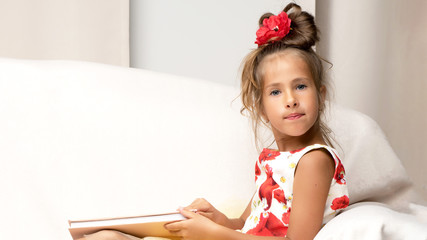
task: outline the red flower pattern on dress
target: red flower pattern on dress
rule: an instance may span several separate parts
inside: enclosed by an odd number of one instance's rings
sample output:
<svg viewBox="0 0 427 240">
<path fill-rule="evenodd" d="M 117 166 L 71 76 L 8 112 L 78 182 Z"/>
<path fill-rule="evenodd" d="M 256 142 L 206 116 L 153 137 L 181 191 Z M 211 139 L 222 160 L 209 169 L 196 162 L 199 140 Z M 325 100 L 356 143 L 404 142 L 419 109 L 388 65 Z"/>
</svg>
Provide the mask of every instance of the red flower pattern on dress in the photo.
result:
<svg viewBox="0 0 427 240">
<path fill-rule="evenodd" d="M 334 153 L 334 155 L 338 162 L 338 164 L 335 171 L 334 178 L 338 184 L 346 184 L 346 181 L 344 176 L 345 174 L 345 170 L 343 165 L 339 157 Z"/>
<path fill-rule="evenodd" d="M 265 213 L 267 214 L 262 214 L 259 220 L 259 223 L 254 228 L 250 229 L 247 233 L 248 234 L 259 236 L 280 236 L 282 237 L 286 235 L 288 227 L 284 226 L 283 224 L 275 215 L 270 213 Z"/>
<path fill-rule="evenodd" d="M 288 227 L 283 225 L 283 224 L 280 219 L 278 219 L 275 215 L 271 213 L 269 216 L 265 226 L 272 234 L 274 236 L 282 236 L 280 237 L 286 236 L 287 231 Z"/>
<path fill-rule="evenodd" d="M 261 185 L 259 189 L 259 198 L 262 199 L 266 199 L 267 203 L 267 207 L 264 209 L 267 210 L 271 207 L 271 203 L 273 195 L 273 191 L 278 188 L 279 188 L 279 186 L 275 181 L 272 176 L 273 176 L 273 172 L 270 166 L 268 164 L 264 167 L 266 168 L 266 172 L 267 178 Z"/>
<path fill-rule="evenodd" d="M 282 220 L 284 224 L 289 225 L 290 215 L 291 212 L 291 208 L 288 208 L 288 211 L 283 214 L 282 216 Z"/>
<path fill-rule="evenodd" d="M 344 196 L 337 198 L 335 198 L 332 202 L 331 209 L 336 210 L 340 209 L 344 209 L 344 208 L 348 207 L 349 203 L 349 197 L 345 195 Z"/>
<path fill-rule="evenodd" d="M 263 163 L 261 162 L 268 160 L 272 160 L 276 158 L 276 157 L 280 155 L 280 152 L 278 151 L 268 149 L 264 149 L 261 153 L 259 157 L 259 163 Z"/>
<path fill-rule="evenodd" d="M 257 181 L 259 176 L 261 175 L 261 171 L 258 165 L 258 163 L 256 163 L 255 166 L 255 181 Z"/>
<path fill-rule="evenodd" d="M 274 192 L 274 197 L 278 202 L 282 203 L 287 204 L 287 202 L 284 191 L 282 190 L 284 189 L 275 189 Z"/>
<path fill-rule="evenodd" d="M 255 43 L 259 46 L 263 45 L 267 43 L 282 39 L 284 37 L 289 33 L 290 29 L 291 21 L 288 17 L 287 12 L 282 12 L 277 15 L 273 15 L 268 18 L 265 18 L 261 26 L 256 33 L 257 38 Z"/>
<path fill-rule="evenodd" d="M 334 178 L 338 184 L 346 184 L 346 181 L 344 177 L 345 173 L 345 171 L 344 167 L 341 162 L 342 161 L 339 161 L 334 175 Z"/>
<path fill-rule="evenodd" d="M 253 228 L 248 231 L 247 234 L 261 236 L 273 236 L 271 232 L 266 228 L 265 227 L 266 223 L 268 219 L 268 215 L 267 217 L 264 217 L 264 214 L 261 214 L 258 224 Z"/>
</svg>

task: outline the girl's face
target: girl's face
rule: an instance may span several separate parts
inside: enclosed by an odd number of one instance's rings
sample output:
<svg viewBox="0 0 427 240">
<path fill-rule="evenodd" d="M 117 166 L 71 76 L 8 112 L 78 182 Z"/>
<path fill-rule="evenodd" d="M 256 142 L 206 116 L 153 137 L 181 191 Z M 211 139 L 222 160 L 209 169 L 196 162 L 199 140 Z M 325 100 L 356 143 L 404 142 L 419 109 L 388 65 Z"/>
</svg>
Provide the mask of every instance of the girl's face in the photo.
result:
<svg viewBox="0 0 427 240">
<path fill-rule="evenodd" d="M 287 51 L 269 56 L 263 60 L 262 64 L 263 76 L 262 109 L 264 119 L 270 122 L 272 127 L 273 133 L 276 139 L 285 139 L 289 137 L 296 137 L 301 136 L 308 132 L 314 125 L 318 119 L 319 111 L 318 112 L 319 105 L 317 91 L 314 81 L 307 65 L 303 59 L 295 52 L 291 50 L 285 50 Z M 325 90 L 322 88 L 322 96 Z"/>
</svg>

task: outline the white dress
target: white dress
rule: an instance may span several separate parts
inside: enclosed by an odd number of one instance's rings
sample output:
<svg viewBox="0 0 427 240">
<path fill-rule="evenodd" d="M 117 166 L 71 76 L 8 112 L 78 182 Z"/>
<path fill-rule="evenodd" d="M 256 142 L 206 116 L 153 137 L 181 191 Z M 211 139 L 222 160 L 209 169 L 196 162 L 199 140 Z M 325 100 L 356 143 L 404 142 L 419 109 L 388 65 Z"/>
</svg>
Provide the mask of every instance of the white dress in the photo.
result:
<svg viewBox="0 0 427 240">
<path fill-rule="evenodd" d="M 286 152 L 281 152 L 276 150 L 264 149 L 261 153 L 255 167 L 255 178 L 257 189 L 252 202 L 250 215 L 247 219 L 241 232 L 253 235 L 264 236 L 285 236 L 289 223 L 289 217 L 292 209 L 293 191 L 293 185 L 295 170 L 299 161 L 304 155 L 310 151 L 318 149 L 326 149 L 331 155 L 335 162 L 335 172 L 331 183 L 329 192 L 325 207 L 323 222 L 324 224 L 335 216 L 339 210 L 346 208 L 349 203 L 348 191 L 345 179 L 345 171 L 340 159 L 335 149 L 325 145 L 315 144 L 296 151 Z"/>
</svg>

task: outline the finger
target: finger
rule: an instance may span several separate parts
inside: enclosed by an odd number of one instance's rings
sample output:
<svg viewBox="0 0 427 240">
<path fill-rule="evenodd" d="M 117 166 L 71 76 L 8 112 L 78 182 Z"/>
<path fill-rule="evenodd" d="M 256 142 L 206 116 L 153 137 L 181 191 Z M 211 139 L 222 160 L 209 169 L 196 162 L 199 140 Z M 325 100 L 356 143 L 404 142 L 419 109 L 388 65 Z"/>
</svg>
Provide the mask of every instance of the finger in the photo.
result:
<svg viewBox="0 0 427 240">
<path fill-rule="evenodd" d="M 197 209 L 199 211 L 208 211 L 211 207 L 210 203 L 204 199 L 203 198 L 199 198 L 194 201 L 188 206 L 184 209 L 190 210 L 193 209 Z"/>
<path fill-rule="evenodd" d="M 185 217 L 189 219 L 191 219 L 197 216 L 197 213 L 196 213 L 192 211 L 187 210 L 183 208 L 179 208 L 181 209 L 178 209 L 181 214 Z"/>
<path fill-rule="evenodd" d="M 192 206 L 189 206 L 182 208 L 188 211 L 194 212 L 195 213 L 201 211 L 197 208 Z M 181 208 L 178 208 L 178 212 L 179 210 Z"/>
<path fill-rule="evenodd" d="M 166 223 L 164 226 L 165 229 L 171 232 L 176 232 L 181 230 L 182 229 L 182 225 L 181 222 L 173 222 L 169 223 Z"/>
</svg>

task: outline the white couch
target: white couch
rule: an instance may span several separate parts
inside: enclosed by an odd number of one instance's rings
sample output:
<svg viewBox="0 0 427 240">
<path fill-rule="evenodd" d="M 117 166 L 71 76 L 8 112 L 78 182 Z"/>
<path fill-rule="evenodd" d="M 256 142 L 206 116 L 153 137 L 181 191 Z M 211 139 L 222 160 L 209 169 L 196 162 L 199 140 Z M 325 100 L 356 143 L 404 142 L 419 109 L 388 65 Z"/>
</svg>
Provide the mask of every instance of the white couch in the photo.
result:
<svg viewBox="0 0 427 240">
<path fill-rule="evenodd" d="M 196 197 L 204 197 L 230 216 L 239 216 L 254 192 L 254 164 L 257 157 L 248 120 L 239 113 L 240 106 L 239 91 L 232 87 L 197 79 L 192 79 L 147 71 L 85 62 L 0 59 L 0 190 L 0 239 L 71 239 L 67 229 L 69 219 L 122 216 L 171 211 L 188 204 Z M 376 123 L 366 116 L 355 111 L 332 105 L 328 120 L 343 153 L 343 161 L 346 167 L 351 200 L 353 204 L 350 209 L 335 218 L 322 229 L 316 239 L 427 239 L 427 207 L 412 203 L 410 182 L 402 166 Z"/>
</svg>

